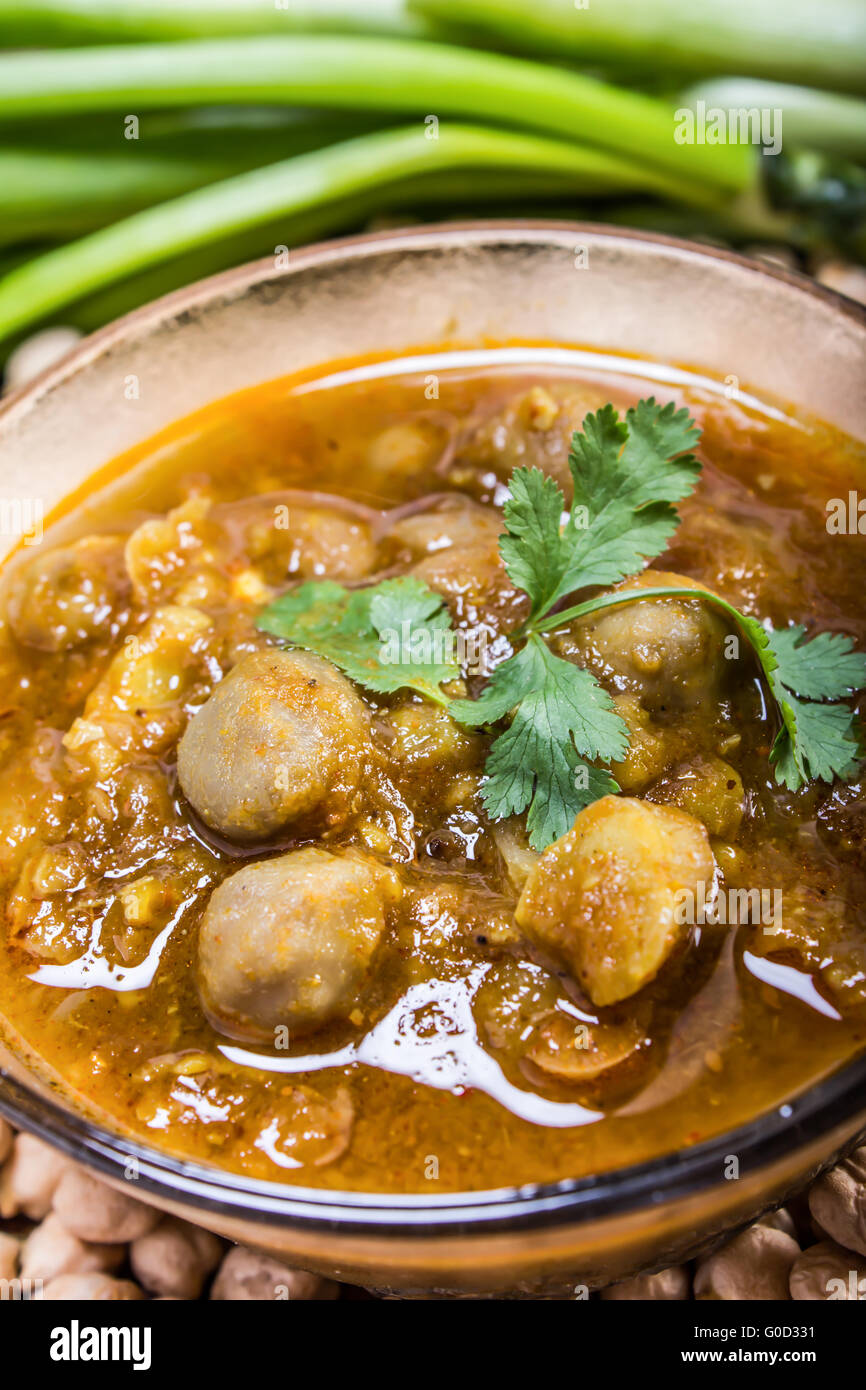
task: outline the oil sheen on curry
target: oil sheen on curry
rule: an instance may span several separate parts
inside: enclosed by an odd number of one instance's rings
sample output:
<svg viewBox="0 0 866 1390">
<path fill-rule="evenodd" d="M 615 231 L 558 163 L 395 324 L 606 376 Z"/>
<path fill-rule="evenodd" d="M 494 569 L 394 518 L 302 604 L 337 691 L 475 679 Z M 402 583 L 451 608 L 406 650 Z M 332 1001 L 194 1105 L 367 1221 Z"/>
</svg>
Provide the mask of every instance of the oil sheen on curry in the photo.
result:
<svg viewBox="0 0 866 1390">
<path fill-rule="evenodd" d="M 845 770 L 787 785 L 778 775 L 779 705 L 744 630 L 714 596 L 779 633 L 795 624 L 866 647 L 866 542 L 827 513 L 863 476 L 863 451 L 824 427 L 724 393 L 686 372 L 657 381 L 643 364 L 495 351 L 345 368 L 330 376 L 272 383 L 210 407 L 129 456 L 7 567 L 2 595 L 0 746 L 0 1014 L 66 1097 L 108 1126 L 176 1154 L 259 1179 L 338 1189 L 447 1192 L 580 1177 L 681 1150 L 779 1105 L 856 1054 L 866 1043 L 866 810 L 851 687 L 836 703 L 856 742 Z M 609 402 L 621 415 L 648 397 L 686 409 L 701 431 L 691 483 L 615 512 L 614 533 L 632 524 L 635 561 L 614 582 L 567 584 L 535 637 L 527 542 L 513 504 L 517 470 L 537 468 L 532 494 L 549 509 L 532 564 L 537 579 L 560 543 L 595 546 L 593 509 L 575 523 L 572 435 Z M 360 634 L 375 589 L 380 639 L 387 619 L 413 642 L 406 685 Z M 318 637 L 292 641 L 261 615 L 302 610 L 318 603 Z M 639 448 L 608 441 L 598 475 L 645 466 L 652 428 Z M 498 670 L 532 645 L 536 664 L 512 699 Z M 652 592 L 573 616 L 567 610 L 619 588 Z M 832 694 L 814 677 L 812 714 Z M 357 660 L 388 679 L 358 680 Z"/>
</svg>

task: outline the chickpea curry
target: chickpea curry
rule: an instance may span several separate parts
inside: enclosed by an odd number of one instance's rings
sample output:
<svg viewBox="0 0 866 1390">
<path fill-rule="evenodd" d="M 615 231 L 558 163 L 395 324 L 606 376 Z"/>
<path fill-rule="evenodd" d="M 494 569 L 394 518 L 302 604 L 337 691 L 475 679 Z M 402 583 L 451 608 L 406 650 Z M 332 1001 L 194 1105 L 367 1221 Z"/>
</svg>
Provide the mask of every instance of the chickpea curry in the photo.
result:
<svg viewBox="0 0 866 1390">
<path fill-rule="evenodd" d="M 0 747 L 0 1011 L 7 1031 L 73 1103 L 115 1130 L 256 1179 L 381 1192 L 470 1190 L 581 1177 L 691 1146 L 783 1103 L 866 1046 L 866 803 L 857 712 L 866 675 L 866 543 L 827 518 L 863 474 L 863 450 L 828 429 L 681 373 L 661 386 L 634 361 L 619 370 L 490 352 L 381 364 L 269 384 L 209 407 L 121 461 L 7 567 L 2 591 Z"/>
</svg>

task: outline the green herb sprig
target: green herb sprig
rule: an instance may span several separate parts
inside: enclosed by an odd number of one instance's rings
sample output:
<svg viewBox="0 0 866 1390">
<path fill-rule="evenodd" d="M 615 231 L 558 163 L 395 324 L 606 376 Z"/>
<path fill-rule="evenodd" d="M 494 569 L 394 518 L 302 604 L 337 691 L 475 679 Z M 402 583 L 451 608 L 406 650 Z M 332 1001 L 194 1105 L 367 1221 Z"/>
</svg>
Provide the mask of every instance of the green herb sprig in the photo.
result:
<svg viewBox="0 0 866 1390">
<path fill-rule="evenodd" d="M 589 671 L 552 653 L 543 634 L 599 610 L 631 602 L 678 598 L 709 603 L 732 619 L 755 653 L 776 707 L 780 726 L 769 756 L 778 781 L 794 791 L 808 782 L 850 776 L 857 762 L 859 733 L 854 713 L 843 701 L 866 685 L 866 654 L 853 651 L 850 637 L 825 632 L 808 641 L 802 625 L 774 631 L 708 590 L 684 585 L 618 589 L 563 609 L 562 600 L 583 589 L 620 583 L 662 552 L 681 520 L 674 505 L 694 491 L 702 466 L 692 451 L 701 434 L 687 411 L 648 398 L 626 412 L 623 420 L 611 404 L 588 416 L 573 437 L 569 460 L 574 495 L 569 509 L 559 484 L 537 468 L 519 468 L 512 474 L 499 549 L 510 580 L 529 597 L 529 617 L 510 637 L 517 650 L 498 666 L 478 699 L 451 699 L 443 687 L 460 676 L 459 664 L 443 639 L 452 630 L 441 597 L 415 578 L 393 579 L 353 592 L 329 582 L 306 583 L 274 602 L 257 620 L 263 631 L 326 656 L 356 682 L 379 694 L 407 687 L 446 707 L 455 719 L 470 726 L 502 727 L 490 746 L 481 796 L 494 821 L 526 811 L 530 845 L 541 850 L 567 831 L 582 808 L 619 786 L 605 765 L 623 760 L 629 747 L 628 730 L 609 695 Z M 394 633 L 401 634 L 398 656 L 391 650 Z"/>
</svg>

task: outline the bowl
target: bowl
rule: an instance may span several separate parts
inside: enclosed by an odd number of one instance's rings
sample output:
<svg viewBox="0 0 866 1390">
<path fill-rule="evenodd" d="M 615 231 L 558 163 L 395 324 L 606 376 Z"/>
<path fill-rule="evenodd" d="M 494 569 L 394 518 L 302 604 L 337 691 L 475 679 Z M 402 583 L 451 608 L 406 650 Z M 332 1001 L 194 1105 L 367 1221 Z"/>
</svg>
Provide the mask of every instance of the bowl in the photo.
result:
<svg viewBox="0 0 866 1390">
<path fill-rule="evenodd" d="M 139 310 L 89 338 L 0 409 L 0 475 L 6 503 L 39 497 L 48 511 L 68 502 L 108 461 L 209 402 L 266 380 L 365 355 L 374 360 L 435 344 L 459 347 L 581 345 L 651 364 L 661 381 L 687 366 L 723 392 L 747 393 L 761 401 L 819 418 L 866 441 L 866 310 L 796 275 L 719 250 L 641 233 L 570 223 L 514 222 L 438 226 L 353 238 L 291 252 L 287 262 L 266 260 L 211 278 Z M 216 1168 L 185 1162 L 114 1133 L 74 1108 L 9 1026 L 0 1019 L 0 1113 L 119 1186 L 175 1214 L 324 1274 L 401 1295 L 571 1297 L 639 1270 L 677 1262 L 783 1200 L 851 1146 L 866 1127 L 866 1057 L 861 1056 L 747 1125 L 672 1155 L 576 1181 L 465 1194 L 398 1196 L 344 1193 L 245 1180 Z"/>
</svg>

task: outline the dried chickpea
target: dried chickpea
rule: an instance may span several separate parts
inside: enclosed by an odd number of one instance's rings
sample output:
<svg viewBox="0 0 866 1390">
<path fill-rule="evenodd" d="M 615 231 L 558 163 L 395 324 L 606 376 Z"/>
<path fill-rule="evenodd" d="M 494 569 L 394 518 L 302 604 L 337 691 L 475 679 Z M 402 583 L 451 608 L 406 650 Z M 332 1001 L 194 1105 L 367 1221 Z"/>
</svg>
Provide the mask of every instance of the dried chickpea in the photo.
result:
<svg viewBox="0 0 866 1390">
<path fill-rule="evenodd" d="M 798 1301 L 866 1301 L 866 1261 L 831 1241 L 823 1241 L 809 1248 L 798 1257 L 791 1270 L 789 1282 L 791 1297 Z"/>
<path fill-rule="evenodd" d="M 115 1245 L 86 1243 L 67 1229 L 53 1211 L 28 1235 L 21 1249 L 21 1274 L 23 1278 L 48 1282 L 62 1275 L 98 1272 L 105 1273 L 113 1271 L 123 1260 L 124 1252 L 121 1246 Z"/>
<path fill-rule="evenodd" d="M 224 1247 L 223 1242 L 208 1231 L 183 1221 L 168 1217 L 152 1230 L 132 1241 L 130 1249 L 130 1263 L 136 1279 L 150 1294 L 185 1299 L 197 1299 L 201 1294 L 206 1278 L 220 1263 Z"/>
<path fill-rule="evenodd" d="M 0 1280 L 10 1280 L 17 1277 L 20 1251 L 20 1242 L 11 1235 L 0 1231 Z"/>
<path fill-rule="evenodd" d="M 694 1284 L 694 1295 L 697 1300 L 733 1301 L 740 1300 L 753 1301 L 786 1300 L 790 1297 L 788 1283 L 791 1269 L 800 1252 L 797 1242 L 785 1232 L 759 1223 L 752 1226 L 698 1262 Z"/>
<path fill-rule="evenodd" d="M 220 1301 L 267 1301 L 274 1300 L 297 1301 L 318 1301 L 334 1299 L 338 1296 L 338 1285 L 310 1272 L 290 1268 L 272 1257 L 239 1245 L 224 1258 L 211 1292 L 210 1299 Z"/>
<path fill-rule="evenodd" d="M 63 1274 L 52 1280 L 45 1286 L 41 1296 L 44 1301 L 134 1301 L 143 1299 L 144 1295 L 140 1288 L 131 1281 L 113 1278 L 108 1275 L 100 1273 L 85 1273 L 81 1274 Z"/>
<path fill-rule="evenodd" d="M 159 1212 L 125 1193 L 118 1191 L 79 1168 L 71 1167 L 63 1174 L 54 1196 L 54 1210 L 67 1230 L 86 1242 L 107 1243 L 126 1243 L 137 1238 L 153 1228 L 160 1218 Z"/>
<path fill-rule="evenodd" d="M 41 1221 L 50 1211 L 55 1190 L 62 1176 L 70 1167 L 69 1160 L 36 1137 L 21 1132 L 15 1138 L 11 1155 L 0 1173 L 0 1217 L 5 1218 L 22 1214 L 35 1221 Z"/>
<path fill-rule="evenodd" d="M 861 1147 L 853 1152 L 848 1158 L 817 1180 L 809 1192 L 809 1206 L 813 1217 L 820 1227 L 841 1245 L 866 1256 L 866 1147 Z"/>
<path fill-rule="evenodd" d="M 675 1266 L 650 1274 L 641 1274 L 601 1290 L 601 1300 L 610 1301 L 640 1300 L 647 1301 L 683 1301 L 688 1299 L 690 1294 L 690 1280 L 688 1270 L 683 1266 Z"/>
</svg>

